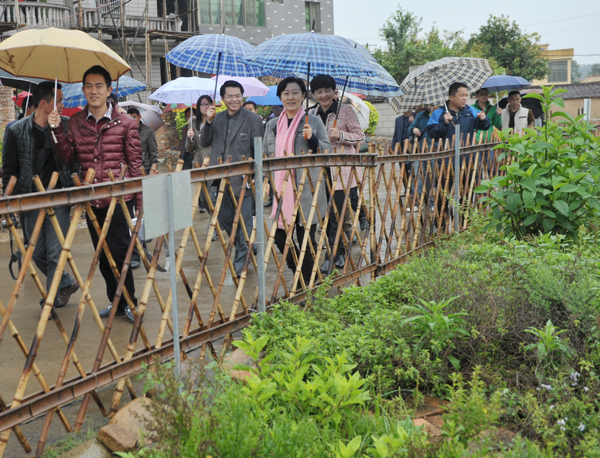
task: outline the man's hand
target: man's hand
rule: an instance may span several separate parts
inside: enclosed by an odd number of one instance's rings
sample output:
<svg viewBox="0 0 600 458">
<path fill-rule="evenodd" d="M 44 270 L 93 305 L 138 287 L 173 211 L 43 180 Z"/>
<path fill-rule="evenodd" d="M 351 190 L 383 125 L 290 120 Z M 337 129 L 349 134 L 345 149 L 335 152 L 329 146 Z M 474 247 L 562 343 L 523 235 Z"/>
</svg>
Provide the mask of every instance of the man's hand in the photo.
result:
<svg viewBox="0 0 600 458">
<path fill-rule="evenodd" d="M 477 116 L 478 119 L 482 121 L 485 120 L 486 116 L 484 112 L 482 111 L 480 111 Z"/>
<path fill-rule="evenodd" d="M 412 131 L 415 136 L 420 137 L 422 134 L 420 130 L 421 129 L 415 128 L 413 128 L 413 131 Z"/>
<path fill-rule="evenodd" d="M 57 110 L 53 110 L 49 115 L 48 118 L 48 122 L 51 127 L 54 128 L 58 127 L 60 125 L 61 121 L 59 112 Z"/>
<path fill-rule="evenodd" d="M 264 186 L 264 193 L 268 196 L 270 192 L 270 184 L 267 182 Z"/>
<path fill-rule="evenodd" d="M 188 128 L 187 135 L 187 136 L 190 141 L 193 141 L 194 135 L 194 130 Z"/>
<path fill-rule="evenodd" d="M 444 113 L 444 117 L 443 119 L 445 124 L 449 124 L 453 119 L 452 115 L 447 111 L 445 112 Z"/>
<path fill-rule="evenodd" d="M 212 119 L 214 119 L 216 113 L 216 109 L 214 106 L 210 106 L 207 110 L 207 116 L 210 121 L 212 121 Z"/>
<path fill-rule="evenodd" d="M 496 108 L 496 113 L 497 115 L 501 115 L 503 110 L 499 107 Z"/>
<path fill-rule="evenodd" d="M 332 139 L 336 139 L 336 140 L 340 138 L 340 132 L 338 128 L 336 127 L 335 127 L 330 130 L 329 137 Z M 310 138 L 310 137 L 311 136 L 307 137 Z"/>
<path fill-rule="evenodd" d="M 303 130 L 303 138 L 307 141 L 312 137 L 313 133 L 311 126 L 309 124 L 305 124 Z"/>
</svg>

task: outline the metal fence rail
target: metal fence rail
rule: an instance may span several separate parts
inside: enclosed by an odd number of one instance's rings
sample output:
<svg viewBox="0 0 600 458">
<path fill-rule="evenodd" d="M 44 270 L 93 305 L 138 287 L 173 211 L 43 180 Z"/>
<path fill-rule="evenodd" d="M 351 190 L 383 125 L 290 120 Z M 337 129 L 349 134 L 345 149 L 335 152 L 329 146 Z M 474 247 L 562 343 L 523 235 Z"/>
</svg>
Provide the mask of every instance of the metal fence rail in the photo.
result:
<svg viewBox="0 0 600 458">
<path fill-rule="evenodd" d="M 368 154 L 311 154 L 263 160 L 263 189 L 273 188 L 275 201 L 281 203 L 292 192 L 293 211 L 265 211 L 265 218 L 248 228 L 240 215 L 245 194 L 251 193 L 259 206 L 265 199 L 255 195 L 253 161 L 192 169 L 194 225 L 176 234 L 176 253 L 170 253 L 170 263 L 184 287 L 179 289 L 181 348 L 184 353 L 198 347 L 220 361 L 231 343 L 232 333 L 248 324 L 258 298 L 254 244 L 258 223 L 266 230 L 264 253 L 268 305 L 284 299 L 299 303 L 333 271 L 333 287 L 364 282 L 395 268 L 408 254 L 431 245 L 437 236 L 468 227 L 470 209 L 481 208 L 480 196 L 473 192 L 480 181 L 502 172 L 498 154 L 490 149 L 497 144 L 471 144 L 467 138 L 467 146 L 460 148 L 459 188 L 455 188 L 454 151 L 451 143 L 405 147 L 403 153 L 370 146 Z M 90 173 L 74 188 L 46 191 L 7 198 L 11 186 L 0 200 L 0 218 L 4 219 L 24 259 L 16 281 L 0 292 L 0 359 L 22 354 L 22 368 L 0 376 L 0 458 L 12 431 L 27 453 L 32 449 L 18 425 L 36 416 L 47 415 L 36 451 L 42 453 L 54 413 L 67 432 L 81 429 L 88 408 L 97 408 L 109 418 L 118 410 L 125 388 L 133 398 L 138 395 L 128 377 L 140 369 L 142 364 L 173 357 L 172 295 L 168 276 L 156 271 L 165 258 L 166 236 L 159 237 L 147 247 L 153 252 L 150 259 L 137 237 L 141 218 L 133 226 L 123 196 L 142 192 L 142 180 L 114 178 L 114 182 L 89 186 L 94 176 Z M 46 213 L 51 218 L 62 246 L 58 267 L 48 292 L 31 257 Z M 133 235 L 122 270 L 118 269 L 105 240 L 114 210 L 121 206 Z M 217 217 L 227 196 L 235 206 L 232 234 L 240 227 L 249 247 L 241 274 L 238 279 L 233 265 L 234 239 L 222 229 Z M 103 250 L 119 283 L 112 315 L 104 322 L 97 313 L 105 299 L 103 279 L 97 275 L 98 259 Z M 20 211 L 39 211 L 38 220 L 26 248 L 9 215 Z M 66 308 L 52 308 L 65 267 L 74 276 L 80 287 Z M 144 267 L 134 272 L 139 301 L 136 307 L 123 283 L 135 248 Z M 121 294 L 134 311 L 135 325 L 126 324 L 113 314 Z M 67 233 L 62 234 L 52 208 L 72 205 L 72 220 Z M 78 228 L 84 210 L 100 240 L 96 251 Z M 90 201 L 111 198 L 105 225 L 99 225 Z M 78 415 L 70 420 L 61 410 L 61 405 L 83 396 Z M 95 391 L 116 381 L 111 405 L 104 405 Z M 321 264 L 343 250 L 346 254 L 343 264 L 322 273 Z M 235 177 L 242 177 L 242 188 L 236 197 L 230 181 Z M 285 173 L 282 189 L 277 189 L 275 172 Z M 225 338 L 220 355 L 215 352 L 212 342 Z M 308 207 L 297 197 L 309 194 L 313 202 Z M 200 196 L 209 213 L 198 213 Z M 218 182 L 216 199 L 209 186 Z M 461 207 L 458 215 L 448 196 Z M 35 306 L 41 297 L 44 307 Z"/>
</svg>

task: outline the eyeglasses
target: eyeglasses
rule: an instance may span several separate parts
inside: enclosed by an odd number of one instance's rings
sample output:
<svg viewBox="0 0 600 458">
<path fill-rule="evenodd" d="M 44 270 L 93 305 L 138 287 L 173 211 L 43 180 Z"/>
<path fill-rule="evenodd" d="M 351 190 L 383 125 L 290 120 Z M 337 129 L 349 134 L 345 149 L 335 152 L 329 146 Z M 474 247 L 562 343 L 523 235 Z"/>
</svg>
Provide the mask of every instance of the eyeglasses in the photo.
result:
<svg viewBox="0 0 600 458">
<path fill-rule="evenodd" d="M 235 95 L 227 95 L 223 98 L 226 100 L 242 99 L 243 97 L 243 95 L 239 94 Z"/>
<path fill-rule="evenodd" d="M 200 107 L 209 107 L 213 105 L 210 104 L 200 104 Z"/>
</svg>

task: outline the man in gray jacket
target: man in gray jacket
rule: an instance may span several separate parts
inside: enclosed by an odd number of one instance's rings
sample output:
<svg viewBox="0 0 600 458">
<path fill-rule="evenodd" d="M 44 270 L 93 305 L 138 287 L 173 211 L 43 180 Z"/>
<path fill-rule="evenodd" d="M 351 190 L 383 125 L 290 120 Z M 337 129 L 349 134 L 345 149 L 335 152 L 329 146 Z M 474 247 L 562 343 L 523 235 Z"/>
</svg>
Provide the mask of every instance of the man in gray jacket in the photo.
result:
<svg viewBox="0 0 600 458">
<path fill-rule="evenodd" d="M 217 114 L 214 107 L 210 107 L 207 112 L 208 119 L 201 133 L 200 143 L 204 147 L 212 146 L 210 165 L 218 165 L 221 158 L 224 163 L 231 155 L 231 162 L 241 161 L 243 155 L 246 159 L 254 156 L 254 137 L 263 137 L 264 129 L 260 116 L 243 109 L 243 95 L 244 89 L 239 82 L 228 80 L 221 86 L 220 94 L 228 109 Z M 231 199 L 229 191 L 226 188 L 218 217 L 218 221 L 231 238 L 233 222 L 236 209 Z M 247 255 L 248 248 L 240 221 L 236 232 L 234 243 L 236 251 L 233 263 L 236 274 L 239 278 Z M 244 196 L 241 213 L 249 237 L 253 227 L 253 216 L 254 200 L 251 190 L 247 188 Z M 232 189 L 237 201 L 240 195 L 243 180 L 242 176 L 230 177 Z"/>
<path fill-rule="evenodd" d="M 146 176 L 150 173 L 151 168 L 153 164 L 158 164 L 158 148 L 154 130 L 140 121 L 143 120 L 138 109 L 133 107 L 128 109 L 127 114 L 131 116 L 138 124 L 139 136 L 142 149 L 142 161 Z"/>
</svg>

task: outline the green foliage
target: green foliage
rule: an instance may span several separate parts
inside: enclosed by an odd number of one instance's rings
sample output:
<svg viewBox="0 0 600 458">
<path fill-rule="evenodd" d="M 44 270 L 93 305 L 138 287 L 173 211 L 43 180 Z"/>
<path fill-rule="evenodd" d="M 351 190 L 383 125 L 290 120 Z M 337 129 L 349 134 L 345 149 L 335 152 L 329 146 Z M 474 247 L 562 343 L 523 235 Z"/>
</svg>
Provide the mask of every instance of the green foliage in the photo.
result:
<svg viewBox="0 0 600 458">
<path fill-rule="evenodd" d="M 469 41 L 467 49 L 478 47 L 483 56 L 488 59 L 492 59 L 510 75 L 521 76 L 528 80 L 542 79 L 549 74 L 548 60 L 542 56 L 540 45 L 541 36 L 536 33 L 528 34 L 521 30 L 518 24 L 507 17 L 490 15 L 487 23 L 481 26 L 478 33 L 473 36 Z"/>
<path fill-rule="evenodd" d="M 259 105 L 258 107 L 257 105 L 257 114 L 263 118 L 263 120 L 267 120 L 270 115 L 272 112 L 272 110 L 270 106 L 263 106 Z"/>
<path fill-rule="evenodd" d="M 597 164 L 600 151 L 600 138 L 594 136 L 591 125 L 581 120 L 582 116 L 575 118 L 561 111 L 550 113 L 551 106 L 564 107 L 564 101 L 556 96 L 566 91 L 545 86 L 543 95 L 531 94 L 525 96 L 541 100 L 548 121 L 543 128 L 525 129 L 524 135 L 501 132 L 502 145 L 496 147 L 503 150 L 502 157 L 509 157 L 513 161 L 508 165 L 502 166 L 506 173 L 491 180 L 484 180 L 475 192 L 490 194 L 482 200 L 488 202 L 492 210 L 492 219 L 490 226 L 509 235 L 513 234 L 519 238 L 546 232 L 564 234 L 571 238 L 576 238 L 580 227 L 596 224 L 600 211 L 600 169 Z M 565 122 L 557 123 L 555 118 L 566 118 Z"/>
<path fill-rule="evenodd" d="M 466 57 L 489 57 L 482 54 L 480 47 L 474 43 L 467 47 L 467 42 L 463 37 L 463 31 L 441 31 L 434 26 L 421 37 L 422 28 L 421 27 L 422 19 L 413 13 L 399 7 L 390 17 L 380 29 L 380 35 L 386 43 L 386 49 L 379 49 L 373 54 L 382 65 L 400 84 L 409 73 L 409 67 L 422 65 L 428 62 L 445 57 L 459 56 Z M 494 69 L 501 70 L 496 68 L 495 60 L 491 59 L 490 63 Z"/>
<path fill-rule="evenodd" d="M 180 138 L 181 140 L 182 131 L 183 127 L 189 122 L 186 119 L 184 110 L 176 114 L 176 119 L 175 117 L 176 123 L 176 128 Z"/>
<path fill-rule="evenodd" d="M 524 347 L 525 351 L 535 350 L 537 354 L 538 363 L 536 371 L 541 370 L 541 375 L 545 374 L 549 368 L 556 370 L 565 364 L 565 360 L 569 360 L 572 356 L 572 352 L 567 343 L 562 341 L 559 335 L 565 333 L 567 330 L 558 330 L 549 319 L 543 329 L 537 329 L 532 327 L 525 330 L 527 332 L 535 336 L 539 342 L 530 344 Z"/>
<path fill-rule="evenodd" d="M 374 135 L 379 122 L 379 114 L 376 108 L 369 102 L 365 100 L 364 102 L 370 110 L 369 121 L 369 127 L 364 131 L 366 135 L 372 136 Z"/>
</svg>

